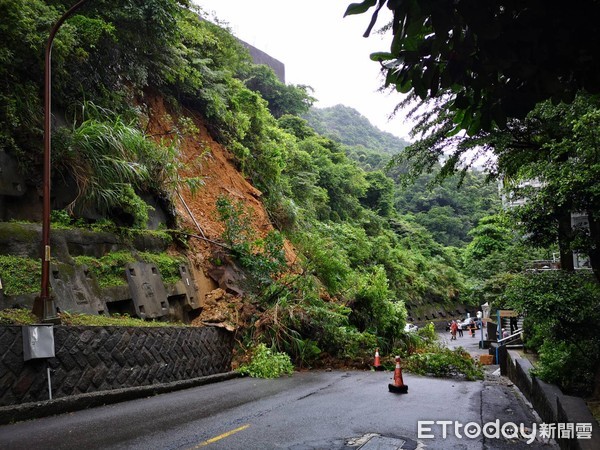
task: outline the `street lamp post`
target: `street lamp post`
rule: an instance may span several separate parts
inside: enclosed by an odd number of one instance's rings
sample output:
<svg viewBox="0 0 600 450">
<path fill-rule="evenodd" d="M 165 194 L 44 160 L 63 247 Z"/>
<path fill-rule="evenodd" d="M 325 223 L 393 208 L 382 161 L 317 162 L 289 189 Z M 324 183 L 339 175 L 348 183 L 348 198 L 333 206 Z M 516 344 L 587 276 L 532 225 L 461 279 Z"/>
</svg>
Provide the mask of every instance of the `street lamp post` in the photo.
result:
<svg viewBox="0 0 600 450">
<path fill-rule="evenodd" d="M 59 29 L 66 20 L 89 0 L 81 0 L 66 11 L 63 15 L 51 29 L 45 52 L 44 99 L 44 146 L 43 169 L 43 201 L 42 224 L 42 261 L 41 292 L 34 304 L 33 312 L 44 322 L 54 322 L 58 321 L 54 301 L 49 292 L 50 260 L 51 256 L 50 237 L 50 225 L 51 203 L 50 195 L 51 185 L 51 56 L 53 41 Z"/>
</svg>

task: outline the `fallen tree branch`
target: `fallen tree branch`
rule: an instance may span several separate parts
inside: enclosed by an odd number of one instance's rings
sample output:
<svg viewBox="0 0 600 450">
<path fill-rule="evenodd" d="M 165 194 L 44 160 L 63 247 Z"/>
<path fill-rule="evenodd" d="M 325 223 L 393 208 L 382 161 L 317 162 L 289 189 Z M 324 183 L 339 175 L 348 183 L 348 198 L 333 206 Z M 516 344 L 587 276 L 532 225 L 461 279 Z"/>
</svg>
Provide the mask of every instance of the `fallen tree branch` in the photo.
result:
<svg viewBox="0 0 600 450">
<path fill-rule="evenodd" d="M 204 236 L 202 236 L 195 234 L 182 231 L 174 230 L 167 230 L 168 232 L 173 233 L 184 235 L 190 237 L 196 238 L 224 248 L 230 251 L 232 251 L 232 249 L 226 245 L 207 238 Z"/>
</svg>

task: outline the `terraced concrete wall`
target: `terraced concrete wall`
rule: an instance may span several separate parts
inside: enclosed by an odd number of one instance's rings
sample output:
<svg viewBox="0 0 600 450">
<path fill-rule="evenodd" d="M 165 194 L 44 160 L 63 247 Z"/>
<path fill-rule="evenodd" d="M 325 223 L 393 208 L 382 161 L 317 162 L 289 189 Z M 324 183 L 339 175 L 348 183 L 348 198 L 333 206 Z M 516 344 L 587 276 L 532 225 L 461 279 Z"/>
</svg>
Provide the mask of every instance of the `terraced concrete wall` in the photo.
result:
<svg viewBox="0 0 600 450">
<path fill-rule="evenodd" d="M 233 334 L 217 327 L 189 328 L 70 327 L 60 326 L 54 327 L 55 358 L 24 361 L 23 355 L 22 326 L 0 326 L 0 406 L 47 400 L 49 396 L 47 368 L 50 368 L 53 398 L 57 398 L 85 393 L 185 380 L 230 371 L 233 340 Z"/>
</svg>

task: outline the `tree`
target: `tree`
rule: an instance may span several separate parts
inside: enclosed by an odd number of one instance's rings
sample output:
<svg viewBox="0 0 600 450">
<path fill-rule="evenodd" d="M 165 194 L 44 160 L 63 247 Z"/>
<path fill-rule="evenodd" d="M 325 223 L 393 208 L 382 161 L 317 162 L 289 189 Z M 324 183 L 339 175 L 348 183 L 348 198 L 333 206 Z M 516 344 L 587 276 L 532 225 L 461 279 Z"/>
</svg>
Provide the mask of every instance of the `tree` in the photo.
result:
<svg viewBox="0 0 600 450">
<path fill-rule="evenodd" d="M 515 195 L 528 200 L 517 212 L 526 231 L 533 242 L 545 246 L 557 240 L 560 248 L 562 269 L 573 270 L 572 251 L 578 251 L 588 255 L 596 277 L 600 281 L 600 195 L 598 191 L 598 180 L 600 176 L 600 154 L 598 150 L 600 143 L 600 100 L 580 94 L 571 105 L 552 106 L 548 102 L 541 104 L 520 124 L 518 135 L 506 145 L 496 146 L 500 165 L 506 174 L 517 182 L 519 180 L 537 178 L 541 183 L 541 187 L 515 189 Z M 571 223 L 571 213 L 584 213 L 587 217 L 590 229 L 573 229 Z M 520 150 L 526 145 L 538 151 L 525 153 L 514 150 L 518 142 Z"/>
<path fill-rule="evenodd" d="M 600 14 L 600 2 L 589 0 L 578 2 L 576 7 L 569 7 L 560 2 L 480 0 L 366 0 L 349 5 L 345 14 L 358 14 L 376 8 L 365 35 L 371 32 L 384 5 L 392 11 L 392 17 L 383 29 L 392 33 L 391 50 L 373 54 L 371 58 L 382 63 L 386 78 L 385 84 L 405 93 L 412 91 L 422 99 L 433 99 L 448 94 L 456 127 L 474 133 L 481 129 L 490 130 L 493 124 L 504 127 L 507 117 L 523 118 L 538 103 L 547 99 L 570 102 L 581 88 L 593 93 L 600 93 L 600 48 L 596 44 L 600 29 L 597 19 Z"/>
<path fill-rule="evenodd" d="M 415 220 L 430 231 L 436 240 L 444 245 L 463 247 L 470 239 L 468 235 L 470 229 L 482 217 L 496 212 L 500 206 L 500 200 L 495 186 L 486 182 L 483 174 L 473 171 L 466 173 L 462 180 L 457 177 L 448 178 L 439 183 L 435 182 L 440 168 L 436 165 L 431 173 L 422 174 L 409 186 L 404 185 L 409 181 L 398 166 L 390 170 L 400 186 L 396 194 L 395 204 L 399 213 L 411 213 Z"/>
<path fill-rule="evenodd" d="M 317 174 L 317 186 L 325 190 L 327 194 L 329 211 L 322 211 L 319 218 L 325 220 L 346 220 L 351 217 L 360 217 L 361 211 L 360 198 L 365 196 L 368 185 L 364 172 L 352 161 L 346 156 L 341 145 L 329 139 L 321 137 L 312 137 L 300 142 L 299 148 L 311 155 L 313 169 Z"/>
<path fill-rule="evenodd" d="M 295 115 L 299 115 L 308 111 L 316 99 L 311 96 L 312 88 L 305 85 L 287 85 L 281 82 L 277 77 L 273 69 L 265 65 L 258 65 L 252 64 L 247 67 L 239 74 L 248 88 L 259 93 L 267 101 L 270 112 L 275 118 L 279 118 L 286 114 Z"/>
<path fill-rule="evenodd" d="M 481 155 L 487 158 L 486 168 L 489 178 L 502 178 L 517 198 L 527 199 L 526 204 L 517 211 L 525 232 L 534 246 L 546 247 L 558 243 L 561 256 L 561 267 L 567 270 L 573 269 L 572 251 L 576 250 L 589 255 L 592 267 L 597 274 L 600 269 L 600 255 L 596 252 L 600 245 L 600 228 L 598 224 L 599 204 L 597 185 L 600 156 L 597 150 L 600 139 L 597 135 L 600 98 L 582 92 L 572 102 L 554 105 L 549 100 L 538 105 L 523 119 L 510 119 L 504 129 L 495 129 L 488 132 L 480 130 L 473 135 L 452 135 L 451 131 L 454 125 L 448 101 L 442 100 L 429 110 L 415 114 L 418 123 L 412 133 L 428 133 L 393 159 L 393 164 L 402 167 L 409 166 L 405 177 L 415 180 L 422 171 L 432 171 L 440 160 L 444 161 L 437 177 L 440 181 L 460 170 L 465 178 L 468 169 Z M 571 230 L 571 216 L 572 212 L 586 212 L 590 230 Z M 542 184 L 539 188 L 519 187 L 520 181 L 537 180 Z"/>
<path fill-rule="evenodd" d="M 386 176 L 383 172 L 379 171 L 368 172 L 365 177 L 369 184 L 363 198 L 361 198 L 361 202 L 364 206 L 369 208 L 376 212 L 380 215 L 385 217 L 389 217 L 393 210 L 394 185 L 392 180 Z"/>
<path fill-rule="evenodd" d="M 300 140 L 317 135 L 314 131 L 308 124 L 306 120 L 300 117 L 295 116 L 293 115 L 287 114 L 278 118 L 278 123 L 279 127 L 292 134 Z"/>
<path fill-rule="evenodd" d="M 504 216 L 496 215 L 482 218 L 476 227 L 473 228 L 469 233 L 473 238 L 466 248 L 465 257 L 469 259 L 480 260 L 488 256 L 495 251 L 501 251 L 507 248 L 512 240 L 512 234 L 511 229 L 506 222 Z"/>
<path fill-rule="evenodd" d="M 570 394 L 600 398 L 600 339 L 596 330 L 600 322 L 600 303 L 591 300 L 600 298 L 600 286 L 589 273 L 576 272 L 572 273 L 550 271 L 545 273 L 536 273 L 522 274 L 514 278 L 503 294 L 504 300 L 512 307 L 526 314 L 525 325 L 526 346 L 537 350 L 539 354 L 539 363 L 536 368 L 536 374 L 545 381 L 558 384 L 564 391 Z"/>
</svg>

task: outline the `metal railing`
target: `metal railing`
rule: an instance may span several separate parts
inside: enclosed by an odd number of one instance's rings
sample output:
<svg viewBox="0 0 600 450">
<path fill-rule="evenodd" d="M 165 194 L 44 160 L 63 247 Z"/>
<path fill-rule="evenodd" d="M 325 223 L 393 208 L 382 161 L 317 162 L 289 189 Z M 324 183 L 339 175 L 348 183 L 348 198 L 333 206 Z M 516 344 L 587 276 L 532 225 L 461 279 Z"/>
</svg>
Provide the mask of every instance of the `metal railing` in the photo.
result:
<svg viewBox="0 0 600 450">
<path fill-rule="evenodd" d="M 497 340 L 499 346 L 505 345 L 506 344 L 510 341 L 519 336 L 522 336 L 523 332 L 523 329 L 517 329 L 514 333 L 504 338 L 500 339 Z"/>
<path fill-rule="evenodd" d="M 499 361 L 499 348 L 502 346 L 506 346 L 509 341 L 511 341 L 517 337 L 522 337 L 523 331 L 523 329 L 517 329 L 514 333 L 504 338 L 500 339 L 498 339 L 495 353 L 496 353 L 496 362 L 498 365 Z"/>
</svg>

